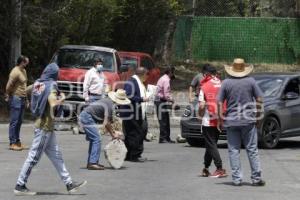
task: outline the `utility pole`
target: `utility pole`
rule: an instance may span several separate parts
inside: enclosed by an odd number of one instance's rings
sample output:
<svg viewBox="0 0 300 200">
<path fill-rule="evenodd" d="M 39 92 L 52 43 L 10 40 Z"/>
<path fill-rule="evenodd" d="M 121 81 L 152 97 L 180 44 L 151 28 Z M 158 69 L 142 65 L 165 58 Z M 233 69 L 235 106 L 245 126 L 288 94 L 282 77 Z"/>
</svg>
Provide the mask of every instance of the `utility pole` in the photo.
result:
<svg viewBox="0 0 300 200">
<path fill-rule="evenodd" d="M 9 67 L 12 68 L 16 63 L 17 58 L 21 55 L 21 0 L 11 0 L 13 10 L 12 19 L 12 25 L 10 41 L 10 52 Z"/>
</svg>

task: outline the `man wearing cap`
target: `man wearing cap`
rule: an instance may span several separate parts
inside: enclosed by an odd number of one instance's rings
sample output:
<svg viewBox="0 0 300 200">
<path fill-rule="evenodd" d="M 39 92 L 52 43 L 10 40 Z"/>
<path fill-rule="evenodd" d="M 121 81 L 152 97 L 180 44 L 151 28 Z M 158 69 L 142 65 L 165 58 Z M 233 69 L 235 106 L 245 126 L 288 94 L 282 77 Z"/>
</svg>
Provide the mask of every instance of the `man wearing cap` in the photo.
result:
<svg viewBox="0 0 300 200">
<path fill-rule="evenodd" d="M 119 138 L 121 134 L 113 129 L 112 125 L 114 112 L 115 110 L 115 105 L 119 106 L 120 105 L 126 105 L 130 104 L 130 100 L 128 99 L 124 90 L 122 89 L 118 89 L 117 92 L 112 92 L 108 93 L 108 97 L 101 99 L 90 104 L 86 107 L 84 109 L 80 114 L 79 118 L 80 124 L 83 128 L 86 134 L 86 138 L 89 143 L 88 157 L 87 164 L 87 170 L 104 170 L 104 166 L 99 164 L 101 149 L 101 137 L 99 133 L 99 129 L 97 127 L 97 123 L 103 124 L 107 130 L 111 135 L 113 139 Z"/>
<path fill-rule="evenodd" d="M 227 134 L 229 156 L 232 173 L 233 185 L 236 186 L 241 186 L 243 178 L 241 170 L 240 151 L 242 143 L 244 145 L 248 156 L 251 168 L 251 177 L 253 186 L 264 186 L 266 182 L 262 180 L 262 172 L 258 152 L 257 141 L 257 125 L 262 117 L 263 101 L 263 95 L 261 91 L 253 78 L 248 76 L 253 70 L 253 65 L 249 65 L 245 64 L 244 60 L 240 58 L 236 58 L 232 66 L 225 65 L 225 70 L 229 76 L 226 80 L 223 81 L 219 94 L 218 101 L 218 114 L 219 118 L 218 123 L 219 130 L 222 124 L 222 119 L 224 119 L 224 127 L 226 128 Z M 223 104 L 226 100 L 227 106 L 227 110 L 224 117 L 223 114 Z"/>
<path fill-rule="evenodd" d="M 94 63 L 94 67 L 93 67 L 86 72 L 83 85 L 83 96 L 86 102 L 92 103 L 93 102 L 98 100 L 102 98 L 105 92 L 107 81 L 105 76 L 103 72 L 103 61 L 101 58 L 97 58 Z"/>
</svg>

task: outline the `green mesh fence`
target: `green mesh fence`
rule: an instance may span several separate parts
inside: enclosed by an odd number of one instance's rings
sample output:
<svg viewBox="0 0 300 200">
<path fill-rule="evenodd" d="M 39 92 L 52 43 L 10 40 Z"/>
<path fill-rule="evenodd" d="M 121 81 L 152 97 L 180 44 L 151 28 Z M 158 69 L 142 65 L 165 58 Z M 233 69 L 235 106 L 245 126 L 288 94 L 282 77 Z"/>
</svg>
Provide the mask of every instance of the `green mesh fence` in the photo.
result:
<svg viewBox="0 0 300 200">
<path fill-rule="evenodd" d="M 181 17 L 178 21 L 173 43 L 173 57 L 175 61 L 181 61 L 186 59 L 216 61 L 231 61 L 236 57 L 243 57 L 247 62 L 258 63 L 300 63 L 300 19 L 282 18 L 243 18 L 209 17 Z"/>
</svg>

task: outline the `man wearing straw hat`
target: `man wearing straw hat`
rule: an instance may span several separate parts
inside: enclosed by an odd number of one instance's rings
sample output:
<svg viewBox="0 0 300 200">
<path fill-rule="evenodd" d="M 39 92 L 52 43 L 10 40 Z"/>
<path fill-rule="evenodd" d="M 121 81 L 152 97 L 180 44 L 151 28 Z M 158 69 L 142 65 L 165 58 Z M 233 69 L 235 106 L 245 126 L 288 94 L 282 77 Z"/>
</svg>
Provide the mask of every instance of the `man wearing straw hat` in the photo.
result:
<svg viewBox="0 0 300 200">
<path fill-rule="evenodd" d="M 258 153 L 257 140 L 257 125 L 262 117 L 262 110 L 263 106 L 262 99 L 262 93 L 258 86 L 253 78 L 248 76 L 253 70 L 253 65 L 247 65 L 242 58 L 236 58 L 232 66 L 225 65 L 225 70 L 229 76 L 223 83 L 219 92 L 218 103 L 219 129 L 220 129 L 223 117 L 224 119 L 224 127 L 226 128 L 227 134 L 229 156 L 232 173 L 233 185 L 236 186 L 241 186 L 243 177 L 241 170 L 240 154 L 241 144 L 244 145 L 248 156 L 251 168 L 251 172 L 252 186 L 264 186 L 266 182 L 262 180 L 261 172 L 262 172 Z M 225 101 L 227 102 L 227 109 L 224 117 L 222 107 Z"/>
<path fill-rule="evenodd" d="M 113 130 L 112 123 L 113 119 L 114 105 L 126 105 L 130 104 L 130 100 L 128 99 L 124 90 L 119 88 L 116 92 L 109 92 L 108 95 L 109 98 L 104 98 L 100 100 L 94 102 L 90 104 L 80 113 L 79 119 L 82 126 L 86 134 L 86 138 L 89 142 L 89 147 L 87 165 L 87 170 L 104 170 L 104 166 L 99 164 L 101 149 L 101 137 L 99 133 L 99 129 L 97 128 L 96 123 L 102 123 L 111 135 L 113 139 L 119 138 L 121 134 L 117 131 Z"/>
</svg>

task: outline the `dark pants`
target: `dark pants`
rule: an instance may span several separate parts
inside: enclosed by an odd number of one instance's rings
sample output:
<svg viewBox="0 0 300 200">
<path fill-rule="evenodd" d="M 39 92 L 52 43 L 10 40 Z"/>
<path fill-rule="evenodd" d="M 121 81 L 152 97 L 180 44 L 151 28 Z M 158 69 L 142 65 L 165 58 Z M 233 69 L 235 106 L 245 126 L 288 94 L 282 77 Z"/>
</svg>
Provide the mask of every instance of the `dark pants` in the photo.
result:
<svg viewBox="0 0 300 200">
<path fill-rule="evenodd" d="M 219 137 L 219 132 L 217 128 L 215 127 L 204 127 L 203 125 L 202 130 L 205 142 L 206 151 L 204 157 L 204 162 L 205 168 L 209 168 L 212 162 L 213 159 L 217 169 L 222 169 L 222 162 L 218 149 L 217 144 Z"/>
<path fill-rule="evenodd" d="M 157 115 L 159 121 L 160 129 L 160 141 L 165 140 L 170 141 L 170 120 L 169 111 L 168 109 L 165 101 L 159 101 L 155 102 L 155 103 Z"/>
<path fill-rule="evenodd" d="M 141 157 L 142 154 L 144 150 L 144 140 L 146 133 L 147 135 L 146 123 L 146 119 L 145 121 L 141 120 L 137 120 L 131 119 L 133 120 L 123 120 L 122 127 L 123 125 L 123 130 L 125 137 L 125 144 L 128 152 L 127 153 L 126 159 L 131 160 L 137 159 L 137 158 Z"/>
<path fill-rule="evenodd" d="M 23 116 L 25 105 L 25 98 L 16 96 L 11 96 L 9 100 L 10 112 L 10 117 L 9 134 L 9 138 L 10 144 L 14 144 L 18 142 L 20 142 L 20 131 L 22 123 Z"/>
</svg>

